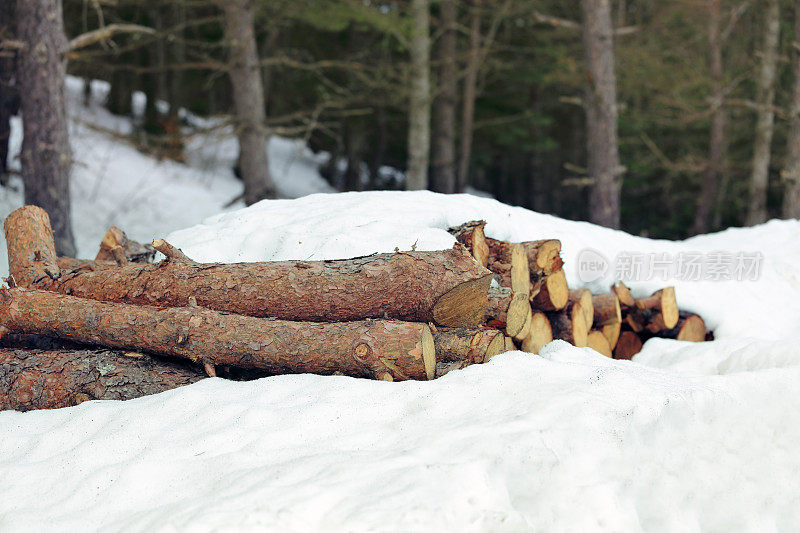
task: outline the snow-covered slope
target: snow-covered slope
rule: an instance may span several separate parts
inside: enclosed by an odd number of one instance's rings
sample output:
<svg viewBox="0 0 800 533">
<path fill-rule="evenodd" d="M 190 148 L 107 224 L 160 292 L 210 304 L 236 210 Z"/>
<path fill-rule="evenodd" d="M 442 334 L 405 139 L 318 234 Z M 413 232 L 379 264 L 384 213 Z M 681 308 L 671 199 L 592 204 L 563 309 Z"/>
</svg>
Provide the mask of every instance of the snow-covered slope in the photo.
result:
<svg viewBox="0 0 800 533">
<path fill-rule="evenodd" d="M 578 259 L 587 248 L 611 258 L 624 254 L 763 253 L 758 279 L 741 281 L 628 280 L 637 296 L 674 283 L 681 308 L 699 311 L 716 332 L 717 341 L 697 344 L 651 339 L 633 362 L 608 360 L 591 350 L 553 341 L 539 357 L 514 351 L 430 382 L 386 383 L 332 376 L 278 376 L 242 384 L 209 378 L 191 386 L 127 402 L 89 402 L 62 411 L 0 412 L 0 531 L 765 531 L 798 531 L 800 519 L 800 222 L 783 221 L 675 242 L 649 240 L 579 222 L 567 221 L 469 195 L 383 192 L 313 195 L 294 200 L 276 200 L 216 215 L 193 227 L 240 191 L 227 169 L 232 153 L 229 141 L 208 138 L 195 149 L 190 166 L 153 161 L 88 124 L 123 131 L 127 122 L 91 108 L 71 126 L 78 165 L 74 179 L 76 231 L 82 255 L 92 256 L 107 224 L 115 223 L 140 240 L 164 234 L 194 259 L 208 261 L 339 258 L 400 249 L 437 249 L 452 246 L 446 227 L 479 217 L 488 221 L 487 235 L 508 240 L 560 238 L 570 284 L 582 286 Z M 304 162 L 286 178 L 313 184 L 315 159 L 299 146 L 279 139 L 279 152 Z M 613 268 L 588 285 L 604 291 L 615 277 Z M 2 192 L 3 214 L 20 205 L 22 198 Z"/>
<path fill-rule="evenodd" d="M 0 414 L 0 487 L 0 530 L 251 531 L 789 531 L 800 529 L 800 320 L 797 279 L 800 268 L 800 222 L 776 222 L 746 230 L 733 230 L 680 243 L 652 241 L 582 223 L 565 221 L 467 195 L 372 192 L 262 202 L 247 209 L 215 216 L 204 224 L 172 233 L 168 238 L 197 260 L 311 259 L 344 257 L 400 248 L 437 249 L 453 244 L 444 227 L 473 218 L 486 218 L 488 235 L 512 240 L 557 237 L 564 242 L 565 267 L 576 284 L 574 259 L 586 246 L 602 251 L 763 250 L 763 274 L 757 281 L 676 283 L 680 305 L 703 312 L 721 340 L 699 344 L 652 339 L 635 362 L 614 361 L 556 340 L 539 357 L 514 351 L 432 382 L 380 383 L 342 377 L 280 376 L 241 384 L 211 378 L 192 386 L 128 402 L 90 402 L 61 411 Z M 642 295 L 663 281 L 631 284 Z"/>
</svg>

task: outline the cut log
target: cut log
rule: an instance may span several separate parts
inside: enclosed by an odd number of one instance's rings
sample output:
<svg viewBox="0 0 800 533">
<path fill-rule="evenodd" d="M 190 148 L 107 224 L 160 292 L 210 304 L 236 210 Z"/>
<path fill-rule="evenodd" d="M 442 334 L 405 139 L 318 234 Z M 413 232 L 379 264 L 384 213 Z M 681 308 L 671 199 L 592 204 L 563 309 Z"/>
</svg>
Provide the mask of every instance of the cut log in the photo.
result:
<svg viewBox="0 0 800 533">
<path fill-rule="evenodd" d="M 608 325 L 622 322 L 622 316 L 619 298 L 613 293 L 592 295 L 594 314 L 593 324 L 596 329 Z"/>
<path fill-rule="evenodd" d="M 669 338 L 683 341 L 698 342 L 706 341 L 706 330 L 705 323 L 699 315 L 682 311 L 675 327 L 671 329 L 657 332 L 657 336 L 665 338 Z"/>
<path fill-rule="evenodd" d="M 639 336 L 634 331 L 621 331 L 618 342 L 613 351 L 613 357 L 616 359 L 625 359 L 630 360 L 635 355 L 641 351 L 643 344 Z"/>
<path fill-rule="evenodd" d="M 523 295 L 515 295 L 510 288 L 500 287 L 491 287 L 488 293 L 488 302 L 486 316 L 486 324 L 494 328 L 503 329 L 510 337 L 519 337 L 530 320 L 531 310 L 529 300 Z"/>
<path fill-rule="evenodd" d="M 573 301 L 567 303 L 566 307 L 560 311 L 548 313 L 547 315 L 551 325 L 554 338 L 564 340 L 578 347 L 585 347 L 587 344 L 588 328 L 585 321 L 583 312 L 579 301 Z"/>
<path fill-rule="evenodd" d="M 46 214 L 39 208 L 27 206 L 14 211 L 5 221 L 12 277 L 18 286 L 25 286 L 102 301 L 169 307 L 186 306 L 193 296 L 201 307 L 245 315 L 293 320 L 342 322 L 371 318 L 393 318 L 410 321 L 431 322 L 444 326 L 467 327 L 480 325 L 484 320 L 492 274 L 477 263 L 459 243 L 450 250 L 427 252 L 417 251 L 375 255 L 345 260 L 323 261 L 291 261 L 231 264 L 198 264 L 173 258 L 154 264 L 130 264 L 114 268 L 80 269 L 62 272 L 56 263 Z"/>
<path fill-rule="evenodd" d="M 515 344 L 513 339 L 510 337 L 505 336 L 505 346 L 504 350 L 505 352 L 510 351 L 515 351 L 517 348 Z"/>
<path fill-rule="evenodd" d="M 455 368 L 462 368 L 471 364 L 483 363 L 489 360 L 494 356 L 506 350 L 506 337 L 500 330 L 475 328 L 446 328 L 440 327 L 433 330 L 433 335 L 437 364 L 437 378 L 441 373 L 441 369 L 445 368 L 449 371 Z"/>
<path fill-rule="evenodd" d="M 580 300 L 581 308 L 584 314 L 584 321 L 590 328 L 594 321 L 594 314 L 595 314 L 592 295 L 588 289 L 577 289 L 573 290 L 569 290 L 569 300 Z"/>
<path fill-rule="evenodd" d="M 532 303 L 534 310 L 549 311 L 554 311 L 562 309 L 566 306 L 569 295 L 569 291 L 563 270 L 559 270 L 542 278 L 537 288 L 539 290 L 534 290 L 535 296 L 532 297 Z"/>
<path fill-rule="evenodd" d="M 622 322 L 616 322 L 601 327 L 600 330 L 606 337 L 613 351 L 618 341 L 621 331 Z"/>
<path fill-rule="evenodd" d="M 60 408 L 76 405 L 88 400 L 126 400 L 154 394 L 196 382 L 204 378 L 205 374 L 200 369 L 137 353 L 128 353 L 97 349 L 22 349 L 0 348 L 0 410 L 10 409 L 19 411 Z"/>
<path fill-rule="evenodd" d="M 532 277 L 540 277 L 549 275 L 557 271 L 562 270 L 563 264 L 560 255 L 562 245 L 560 241 L 555 239 L 547 239 L 549 240 L 528 241 L 521 243 L 525 250 L 527 255 Z"/>
<path fill-rule="evenodd" d="M 128 238 L 124 232 L 115 226 L 111 226 L 102 239 L 98 253 L 95 258 L 96 261 L 112 261 L 118 264 L 125 264 L 129 262 L 152 263 L 154 258 L 156 250 L 150 244 L 142 244 Z"/>
<path fill-rule="evenodd" d="M 523 351 L 530 353 L 538 354 L 541 348 L 553 340 L 553 334 L 550 322 L 546 315 L 541 312 L 536 312 L 532 314 L 531 330 L 528 336 L 522 342 L 521 347 Z"/>
<path fill-rule="evenodd" d="M 611 292 L 615 294 L 618 298 L 621 305 L 625 307 L 631 307 L 635 305 L 635 301 L 630 290 L 624 283 L 620 281 L 615 284 L 611 286 Z"/>
<path fill-rule="evenodd" d="M 57 279 L 62 275 L 57 263 L 57 258 L 49 218 L 45 211 L 37 207 L 25 206 L 14 211 L 4 220 L 4 226 L 7 237 L 7 245 L 10 277 L 10 282 L 15 285 L 22 286 L 29 286 L 43 276 L 53 279 Z M 14 238 L 8 238 L 9 234 Z"/>
<path fill-rule="evenodd" d="M 385 320 L 333 323 L 312 323 L 271 320 L 223 313 L 201 308 L 162 308 L 101 302 L 39 290 L 14 288 L 0 290 L 0 326 L 4 331 L 45 335 L 118 349 L 142 351 L 188 359 L 195 362 L 261 370 L 274 374 L 293 373 L 341 374 L 357 377 L 398 380 L 411 379 L 423 380 L 435 377 L 437 359 L 431 328 L 427 324 Z"/>
<path fill-rule="evenodd" d="M 670 286 L 654 292 L 650 297 L 635 300 L 635 305 L 627 310 L 627 321 L 633 330 L 638 332 L 644 329 L 652 333 L 674 328 L 678 321 L 679 316 L 674 287 Z"/>
<path fill-rule="evenodd" d="M 454 228 L 448 230 L 456 239 L 468 249 L 478 263 L 484 267 L 488 267 L 489 253 L 489 248 L 486 242 L 484 230 L 486 222 L 482 221 L 471 221 Z"/>
<path fill-rule="evenodd" d="M 510 287 L 515 294 L 520 294 L 529 297 L 531 292 L 531 286 L 529 265 L 524 249 L 521 244 L 515 243 L 507 243 L 500 241 L 495 241 L 503 244 L 503 246 L 497 249 L 493 249 L 489 265 L 489 269 L 495 273 L 500 285 Z"/>
<path fill-rule="evenodd" d="M 612 349 L 606 336 L 600 330 L 592 330 L 587 337 L 587 346 L 593 349 L 599 353 L 607 357 L 612 357 Z"/>
</svg>

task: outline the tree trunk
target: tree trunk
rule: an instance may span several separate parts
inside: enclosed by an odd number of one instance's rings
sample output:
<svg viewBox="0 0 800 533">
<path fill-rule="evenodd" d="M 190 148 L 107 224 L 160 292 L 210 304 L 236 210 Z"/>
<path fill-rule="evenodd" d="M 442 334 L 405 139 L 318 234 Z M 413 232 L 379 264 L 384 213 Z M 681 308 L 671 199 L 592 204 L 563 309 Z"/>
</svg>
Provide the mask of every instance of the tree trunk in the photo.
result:
<svg viewBox="0 0 800 533">
<path fill-rule="evenodd" d="M 461 140 L 457 180 L 458 178 L 458 191 L 462 193 L 469 182 L 469 168 L 472 145 L 475 104 L 478 72 L 480 59 L 481 35 L 480 31 L 481 21 L 481 0 L 473 0 L 470 17 L 469 50 L 463 89 Z"/>
<path fill-rule="evenodd" d="M 581 0 L 583 16 L 583 42 L 585 50 L 587 75 L 585 98 L 588 162 L 588 173 L 594 181 L 589 201 L 590 222 L 613 228 L 620 228 L 620 207 L 621 173 L 618 150 L 616 86 L 614 67 L 613 32 L 610 11 L 610 0 Z"/>
<path fill-rule="evenodd" d="M 724 107 L 724 90 L 723 77 L 722 46 L 720 34 L 720 0 L 708 0 L 709 14 L 709 34 L 708 38 L 709 50 L 709 67 L 711 86 L 711 102 L 712 108 L 710 140 L 709 145 L 709 158 L 704 174 L 694 222 L 691 232 L 697 234 L 708 232 L 711 215 L 717 199 L 719 175 L 724 171 L 726 144 L 725 134 L 726 114 Z"/>
<path fill-rule="evenodd" d="M 266 198 L 274 198 L 276 194 L 275 186 L 270 174 L 267 153 L 268 136 L 265 129 L 264 94 L 254 31 L 254 8 L 251 0 L 217 0 L 224 13 L 226 39 L 230 48 L 230 77 L 233 88 L 236 128 L 240 151 L 239 159 L 244 187 L 244 201 L 249 205 Z"/>
<path fill-rule="evenodd" d="M 767 194 L 771 144 L 773 133 L 775 87 L 777 74 L 778 47 L 780 27 L 779 0 L 766 0 L 764 28 L 764 42 L 762 52 L 762 58 L 758 80 L 756 101 L 758 106 L 757 121 L 749 192 L 750 200 L 746 223 L 751 226 L 767 221 Z"/>
<path fill-rule="evenodd" d="M 19 85 L 23 115 L 24 137 L 21 156 L 23 181 L 25 190 L 25 203 L 43 207 L 51 216 L 57 250 L 64 255 L 75 255 L 75 248 L 70 219 L 70 202 L 69 179 L 72 160 L 69 142 L 65 96 L 65 63 L 63 57 L 67 47 L 62 18 L 62 5 L 60 0 L 17 0 L 17 26 L 18 38 L 26 45 L 20 54 L 18 64 Z"/>
<path fill-rule="evenodd" d="M 789 130 L 785 168 L 783 175 L 785 186 L 782 214 L 784 218 L 800 218 L 800 0 L 795 0 L 794 40 L 792 48 L 792 64 L 793 82 L 790 109 Z"/>
<path fill-rule="evenodd" d="M 440 5 L 442 33 L 439 41 L 438 52 L 438 58 L 440 62 L 439 73 L 439 89 L 434 108 L 434 123 L 433 156 L 431 183 L 434 191 L 445 193 L 456 193 L 455 129 L 456 125 L 455 109 L 456 103 L 456 40 L 457 36 L 456 17 L 456 0 L 442 0 Z"/>
<path fill-rule="evenodd" d="M 7 177 L 10 134 L 11 130 L 10 125 L 11 117 L 19 111 L 19 96 L 17 88 L 16 53 L 10 50 L 4 51 L 0 56 L 0 184 L 5 186 L 7 182 Z M 0 3 L 0 40 L 9 39 L 14 39 L 16 36 L 15 21 L 16 23 L 15 5 L 14 1 L 5 0 Z"/>
<path fill-rule="evenodd" d="M 35 207 L 26 206 L 11 213 L 5 220 L 10 272 L 16 285 L 49 290 L 96 300 L 160 306 L 185 306 L 193 299 L 201 306 L 222 311 L 254 316 L 316 321 L 343 321 L 386 317 L 427 322 L 454 327 L 476 326 L 483 322 L 487 304 L 487 294 L 492 274 L 476 263 L 460 244 L 449 250 L 428 252 L 418 251 L 374 255 L 346 260 L 324 261 L 294 261 L 232 264 L 201 264 L 176 256 L 176 251 L 156 245 L 170 259 L 154 264 L 130 264 L 118 267 L 61 271 L 57 264 L 46 214 Z"/>
<path fill-rule="evenodd" d="M 127 400 L 161 392 L 196 382 L 206 377 L 201 369 L 179 364 L 133 352 L 117 352 L 100 349 L 38 349 L 0 348 L 0 410 L 28 411 L 34 409 L 52 409 L 73 406 L 89 400 Z"/>
<path fill-rule="evenodd" d="M 410 97 L 408 143 L 408 160 L 406 176 L 406 190 L 423 190 L 427 188 L 430 144 L 430 71 L 429 0 L 412 0 L 411 6 L 412 20 L 412 29 L 410 39 Z"/>
</svg>

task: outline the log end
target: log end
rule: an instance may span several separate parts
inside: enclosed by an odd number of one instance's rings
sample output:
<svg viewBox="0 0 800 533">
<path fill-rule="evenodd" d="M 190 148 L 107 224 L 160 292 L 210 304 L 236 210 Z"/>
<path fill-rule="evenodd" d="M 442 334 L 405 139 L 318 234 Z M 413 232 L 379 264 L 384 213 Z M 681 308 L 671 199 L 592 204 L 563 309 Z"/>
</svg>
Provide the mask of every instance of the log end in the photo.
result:
<svg viewBox="0 0 800 533">
<path fill-rule="evenodd" d="M 701 342 L 706 340 L 706 328 L 703 320 L 699 315 L 693 314 L 682 320 L 683 323 L 679 325 L 679 330 L 677 336 L 677 340 L 695 342 Z"/>
<path fill-rule="evenodd" d="M 660 307 L 664 325 L 667 329 L 671 329 L 677 325 L 679 317 L 679 310 L 677 304 L 675 290 L 672 285 L 661 290 L 661 298 Z"/>
<path fill-rule="evenodd" d="M 431 329 L 427 324 L 423 326 L 421 338 L 422 350 L 422 356 L 426 375 L 428 380 L 433 380 L 436 376 L 436 353 L 433 334 Z"/>
<path fill-rule="evenodd" d="M 592 330 L 587 337 L 587 346 L 593 349 L 599 353 L 607 357 L 612 357 L 612 349 L 606 336 L 600 330 Z"/>
<path fill-rule="evenodd" d="M 480 325 L 484 319 L 488 303 L 488 293 L 493 275 L 488 272 L 485 276 L 462 283 L 452 289 L 440 297 L 433 308 L 433 320 L 438 325 L 449 327 L 472 327 Z"/>
</svg>

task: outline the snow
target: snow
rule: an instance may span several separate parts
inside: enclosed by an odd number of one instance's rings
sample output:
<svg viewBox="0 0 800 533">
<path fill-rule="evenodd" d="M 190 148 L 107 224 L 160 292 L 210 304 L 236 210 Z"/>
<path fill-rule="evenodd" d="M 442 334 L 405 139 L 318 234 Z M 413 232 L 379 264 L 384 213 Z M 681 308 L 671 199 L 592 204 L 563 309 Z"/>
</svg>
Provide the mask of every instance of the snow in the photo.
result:
<svg viewBox="0 0 800 533">
<path fill-rule="evenodd" d="M 385 192 L 310 195 L 221 212 L 220 205 L 238 193 L 240 185 L 220 169 L 232 163 L 229 140 L 201 142 L 188 166 L 154 161 L 103 133 L 73 121 L 76 154 L 85 165 L 75 171 L 75 190 L 97 194 L 74 202 L 80 253 L 92 256 L 105 227 L 112 221 L 140 240 L 164 234 L 191 257 L 202 262 L 340 258 L 401 249 L 433 250 L 452 246 L 447 226 L 485 218 L 487 235 L 508 240 L 560 238 L 569 284 L 583 286 L 578 261 L 582 251 L 593 248 L 609 258 L 625 253 L 762 252 L 763 259 L 758 279 L 741 281 L 634 280 L 629 283 L 637 296 L 674 283 L 681 308 L 700 312 L 717 335 L 716 341 L 696 344 L 652 338 L 633 362 L 609 360 L 590 350 L 554 341 L 538 356 L 513 351 L 431 382 L 386 383 L 332 376 L 284 375 L 243 383 L 212 379 L 164 393 L 126 402 L 94 401 L 58 411 L 0 412 L 0 531 L 725 531 L 797 531 L 800 524 L 800 221 L 780 221 L 674 242 L 650 240 L 580 222 L 567 221 L 471 195 Z M 278 140 L 290 164 L 284 181 L 312 183 L 315 157 L 297 143 Z M 83 113 L 84 119 L 111 129 L 115 119 L 98 108 Z M 616 278 L 612 269 L 587 285 L 604 291 Z M 8 194 L 1 203 L 6 213 L 22 201 Z M 109 157 L 99 163 L 88 155 L 92 149 Z"/>
</svg>

